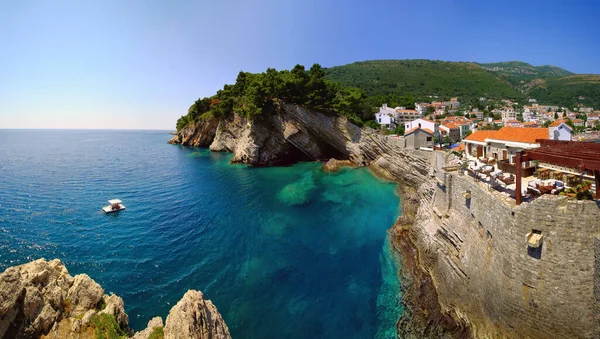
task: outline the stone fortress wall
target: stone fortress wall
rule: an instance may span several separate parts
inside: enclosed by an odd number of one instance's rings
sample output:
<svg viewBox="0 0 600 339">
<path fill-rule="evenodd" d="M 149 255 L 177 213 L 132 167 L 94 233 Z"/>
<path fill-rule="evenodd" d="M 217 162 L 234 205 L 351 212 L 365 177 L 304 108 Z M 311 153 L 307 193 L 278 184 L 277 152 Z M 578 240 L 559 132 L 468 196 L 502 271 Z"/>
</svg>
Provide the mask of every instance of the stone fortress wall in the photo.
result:
<svg viewBox="0 0 600 339">
<path fill-rule="evenodd" d="M 441 169 L 443 157 L 437 151 L 435 176 L 438 183 L 430 194 L 430 204 L 421 204 L 417 217 L 415 232 L 420 233 L 417 238 L 427 243 L 424 260 L 438 291 L 441 306 L 471 324 L 472 332 L 475 337 L 526 337 L 544 338 L 548 337 L 591 338 L 597 333 L 595 315 L 594 279 L 600 274 L 600 260 L 595 261 L 600 254 L 600 241 L 595 241 L 595 236 L 600 226 L 600 206 L 591 201 L 576 201 L 560 196 L 544 196 L 532 202 L 516 206 L 502 199 L 483 184 L 466 175 L 460 175 L 457 171 L 447 172 Z M 540 249 L 528 248 L 526 234 L 534 230 L 541 232 L 544 238 Z M 462 194 L 470 191 L 470 200 Z"/>
</svg>

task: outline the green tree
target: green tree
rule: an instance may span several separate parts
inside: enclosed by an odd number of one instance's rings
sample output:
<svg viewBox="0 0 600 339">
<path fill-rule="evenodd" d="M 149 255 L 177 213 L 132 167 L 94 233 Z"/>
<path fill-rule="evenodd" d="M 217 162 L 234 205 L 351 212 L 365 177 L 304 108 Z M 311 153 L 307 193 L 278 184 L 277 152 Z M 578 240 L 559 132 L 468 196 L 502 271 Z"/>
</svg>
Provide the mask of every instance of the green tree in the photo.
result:
<svg viewBox="0 0 600 339">
<path fill-rule="evenodd" d="M 427 113 L 430 114 L 435 112 L 435 107 L 431 106 L 428 106 L 426 110 Z"/>
<path fill-rule="evenodd" d="M 404 135 L 405 131 L 405 128 L 403 124 L 401 124 L 397 126 L 394 131 L 394 134 L 399 135 Z"/>
<path fill-rule="evenodd" d="M 372 120 L 368 120 L 370 121 L 366 121 L 365 124 L 367 126 L 377 130 L 380 129 L 380 126 L 376 121 Z"/>
<path fill-rule="evenodd" d="M 559 117 L 558 116 L 558 112 L 555 112 L 554 114 L 554 118 L 556 121 Z"/>
</svg>

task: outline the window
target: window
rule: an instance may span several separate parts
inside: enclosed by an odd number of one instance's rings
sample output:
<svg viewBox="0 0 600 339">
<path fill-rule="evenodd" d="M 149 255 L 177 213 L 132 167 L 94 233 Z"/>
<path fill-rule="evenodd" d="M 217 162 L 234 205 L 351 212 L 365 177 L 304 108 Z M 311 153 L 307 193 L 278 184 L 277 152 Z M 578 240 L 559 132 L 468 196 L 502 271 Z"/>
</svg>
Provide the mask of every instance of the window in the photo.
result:
<svg viewBox="0 0 600 339">
<path fill-rule="evenodd" d="M 427 141 L 432 141 L 432 137 L 427 137 Z"/>
</svg>

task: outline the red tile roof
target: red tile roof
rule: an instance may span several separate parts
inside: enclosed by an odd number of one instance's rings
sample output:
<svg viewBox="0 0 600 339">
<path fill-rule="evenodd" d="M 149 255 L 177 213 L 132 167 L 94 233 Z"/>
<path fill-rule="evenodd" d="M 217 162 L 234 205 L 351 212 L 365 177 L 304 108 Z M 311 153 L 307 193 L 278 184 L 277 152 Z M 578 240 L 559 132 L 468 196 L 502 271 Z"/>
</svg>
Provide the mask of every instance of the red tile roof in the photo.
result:
<svg viewBox="0 0 600 339">
<path fill-rule="evenodd" d="M 530 128 L 508 127 L 503 127 L 494 134 L 491 139 L 507 141 L 519 142 L 528 143 L 536 143 L 536 139 L 549 139 L 549 135 L 548 128 Z"/>
<path fill-rule="evenodd" d="M 465 140 L 483 142 L 485 142 L 485 139 L 490 138 L 492 138 L 492 136 L 495 136 L 498 131 L 488 130 L 479 130 L 474 132 L 465 138 Z"/>
<path fill-rule="evenodd" d="M 435 133 L 429 129 L 426 128 L 416 127 L 405 132 L 405 136 L 410 134 L 414 132 L 419 129 L 423 130 L 424 131 L 429 134 L 433 135 Z"/>
<path fill-rule="evenodd" d="M 548 126 L 551 127 L 556 127 L 565 122 L 563 121 L 565 120 L 557 120 L 553 122 Z"/>
<path fill-rule="evenodd" d="M 442 123 L 442 127 L 443 126 L 449 129 L 459 129 L 460 127 L 456 124 L 452 122 L 448 122 L 446 123 Z"/>
<path fill-rule="evenodd" d="M 466 144 L 462 143 L 461 144 L 457 146 L 452 149 L 453 151 L 462 152 L 465 150 L 465 145 Z"/>
</svg>

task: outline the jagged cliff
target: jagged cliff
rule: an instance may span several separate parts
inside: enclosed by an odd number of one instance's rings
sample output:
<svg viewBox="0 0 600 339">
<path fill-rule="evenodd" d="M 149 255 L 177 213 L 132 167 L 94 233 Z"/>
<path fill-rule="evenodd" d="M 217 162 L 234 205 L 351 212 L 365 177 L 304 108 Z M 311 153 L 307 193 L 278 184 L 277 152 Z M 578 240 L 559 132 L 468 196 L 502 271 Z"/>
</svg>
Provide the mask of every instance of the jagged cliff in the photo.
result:
<svg viewBox="0 0 600 339">
<path fill-rule="evenodd" d="M 217 338 L 221 339 L 230 338 L 228 329 L 217 309 L 209 300 L 205 300 L 201 292 L 190 290 L 183 297 L 171 310 L 164 326 L 161 317 L 152 319 L 145 330 L 135 333 L 129 328 L 127 315 L 124 310 L 123 299 L 113 294 L 107 296 L 101 286 L 84 273 L 71 277 L 65 266 L 57 259 L 50 261 L 40 259 L 26 264 L 9 268 L 0 275 L 0 338 L 95 338 L 101 335 L 108 337 L 112 334 L 123 336 L 132 336 L 139 339 L 145 339 L 154 333 L 155 337 L 174 338 Z"/>
</svg>

